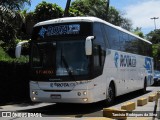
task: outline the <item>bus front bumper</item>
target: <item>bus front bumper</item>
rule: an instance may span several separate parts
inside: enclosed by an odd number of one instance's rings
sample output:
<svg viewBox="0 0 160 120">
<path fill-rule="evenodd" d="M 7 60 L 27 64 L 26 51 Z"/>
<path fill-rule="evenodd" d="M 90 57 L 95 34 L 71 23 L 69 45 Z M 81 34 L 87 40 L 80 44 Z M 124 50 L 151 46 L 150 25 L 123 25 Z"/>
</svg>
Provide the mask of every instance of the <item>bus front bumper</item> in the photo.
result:
<svg viewBox="0 0 160 120">
<path fill-rule="evenodd" d="M 92 94 L 93 96 L 92 91 L 92 89 L 88 90 L 90 89 L 86 89 L 80 90 L 81 89 L 75 90 L 77 89 L 69 90 L 64 91 L 66 90 L 58 91 L 58 92 L 55 90 L 43 90 L 39 88 L 37 84 L 34 84 L 30 83 L 30 97 L 33 102 L 41 102 L 58 103 L 85 103 L 83 104 L 88 103 L 90 103 L 97 102 L 93 99 Z"/>
</svg>

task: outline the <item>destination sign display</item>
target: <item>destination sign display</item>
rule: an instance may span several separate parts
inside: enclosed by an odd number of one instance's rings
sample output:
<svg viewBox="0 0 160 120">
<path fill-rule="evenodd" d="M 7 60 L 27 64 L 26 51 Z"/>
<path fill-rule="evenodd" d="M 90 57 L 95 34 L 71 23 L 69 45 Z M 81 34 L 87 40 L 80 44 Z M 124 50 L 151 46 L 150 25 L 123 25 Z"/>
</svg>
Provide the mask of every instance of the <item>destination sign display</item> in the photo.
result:
<svg viewBox="0 0 160 120">
<path fill-rule="evenodd" d="M 38 38 L 42 39 L 49 38 L 64 37 L 79 36 L 88 36 L 92 34 L 91 29 L 91 23 L 87 22 L 83 22 L 77 23 L 78 22 L 74 23 L 70 23 L 56 24 L 52 24 L 48 25 L 38 26 L 33 29 L 33 34 L 32 34 L 33 36 L 32 37 L 34 40 Z"/>
<path fill-rule="evenodd" d="M 70 34 L 79 34 L 80 30 L 80 25 L 78 24 L 72 24 L 68 25 L 64 25 L 54 26 L 51 25 L 46 28 L 43 27 L 43 25 L 38 34 L 42 37 L 44 38 L 46 36 L 44 35 L 49 36 L 61 35 Z"/>
</svg>

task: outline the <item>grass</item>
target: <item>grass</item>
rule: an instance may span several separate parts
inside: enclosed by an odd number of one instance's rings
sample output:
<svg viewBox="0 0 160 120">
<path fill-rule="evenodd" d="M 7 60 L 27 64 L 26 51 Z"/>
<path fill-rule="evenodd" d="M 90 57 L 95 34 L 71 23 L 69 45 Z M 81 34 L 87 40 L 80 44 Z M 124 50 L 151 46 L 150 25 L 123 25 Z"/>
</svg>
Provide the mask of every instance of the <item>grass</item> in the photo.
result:
<svg viewBox="0 0 160 120">
<path fill-rule="evenodd" d="M 30 62 L 29 61 L 29 56 L 23 56 L 23 55 L 19 58 L 13 58 L 8 55 L 3 49 L 0 45 L 0 61 L 13 62 L 26 63 Z"/>
<path fill-rule="evenodd" d="M 0 61 L 7 61 L 13 59 L 2 49 L 4 48 L 0 47 Z"/>
</svg>

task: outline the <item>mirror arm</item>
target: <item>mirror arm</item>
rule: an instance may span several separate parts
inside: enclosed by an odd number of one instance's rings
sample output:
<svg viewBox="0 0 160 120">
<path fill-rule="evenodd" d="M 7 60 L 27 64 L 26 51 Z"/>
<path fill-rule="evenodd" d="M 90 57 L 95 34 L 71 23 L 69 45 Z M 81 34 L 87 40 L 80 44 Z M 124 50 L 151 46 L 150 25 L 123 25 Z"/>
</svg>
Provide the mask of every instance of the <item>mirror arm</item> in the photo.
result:
<svg viewBox="0 0 160 120">
<path fill-rule="evenodd" d="M 19 42 L 16 47 L 15 52 L 15 57 L 18 58 L 22 55 L 21 54 L 22 45 L 28 43 L 28 41 L 22 41 L 24 42 Z"/>
</svg>

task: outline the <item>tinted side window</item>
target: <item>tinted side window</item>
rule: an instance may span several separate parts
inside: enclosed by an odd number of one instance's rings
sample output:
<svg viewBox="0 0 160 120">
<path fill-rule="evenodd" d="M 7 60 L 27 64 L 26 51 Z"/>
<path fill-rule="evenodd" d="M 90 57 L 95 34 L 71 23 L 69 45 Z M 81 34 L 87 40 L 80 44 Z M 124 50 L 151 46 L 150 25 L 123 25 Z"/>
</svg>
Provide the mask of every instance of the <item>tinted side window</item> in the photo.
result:
<svg viewBox="0 0 160 120">
<path fill-rule="evenodd" d="M 93 33 L 95 37 L 95 39 L 93 41 L 93 64 L 95 73 L 94 75 L 98 74 L 96 75 L 102 74 L 104 62 L 105 60 L 105 56 L 106 52 L 105 51 L 106 47 L 106 43 L 104 41 L 104 37 L 102 33 L 102 28 L 103 30 L 102 24 L 98 23 L 94 23 L 93 26 L 94 24 L 93 29 Z"/>
<path fill-rule="evenodd" d="M 94 50 L 93 48 L 94 52 L 94 57 L 93 55 L 94 59 L 94 67 L 100 67 L 100 57 L 99 50 L 100 46 L 98 45 L 94 45 Z"/>
<path fill-rule="evenodd" d="M 127 45 L 126 46 L 126 52 L 135 53 L 133 54 L 138 54 L 138 39 L 137 38 L 133 36 L 129 36 L 129 41 Z"/>
<path fill-rule="evenodd" d="M 146 50 L 145 46 L 146 47 L 144 42 L 141 40 L 139 40 L 139 46 L 138 44 L 139 49 L 138 50 L 140 55 L 146 55 L 146 51 L 145 48 Z"/>
<path fill-rule="evenodd" d="M 96 37 L 94 41 L 94 43 L 102 46 L 105 47 L 105 44 L 102 32 L 102 28 L 100 23 L 94 23 L 93 32 L 94 36 Z"/>
<path fill-rule="evenodd" d="M 152 45 L 148 44 L 147 47 L 147 56 L 153 57 L 151 56 L 153 56 L 152 53 Z"/>
<path fill-rule="evenodd" d="M 120 44 L 119 37 L 119 31 L 114 28 L 111 27 L 106 25 L 105 28 L 106 34 L 107 32 L 107 36 L 109 43 L 109 47 L 110 45 L 111 49 L 118 50 L 120 50 L 119 42 Z"/>
<path fill-rule="evenodd" d="M 94 25 L 93 32 L 95 37 L 96 37 L 94 41 L 93 42 L 96 47 L 98 44 L 98 47 L 96 48 L 98 52 L 99 56 L 99 62 L 100 64 L 98 65 L 102 66 L 104 63 L 105 59 L 105 55 L 106 43 L 104 39 L 104 34 L 102 34 L 103 32 L 103 28 L 104 30 L 103 25 L 103 24 L 98 23 L 94 23 Z"/>
<path fill-rule="evenodd" d="M 123 32 L 119 31 L 119 35 L 120 45 L 119 43 L 120 47 L 121 52 L 122 51 L 126 51 L 126 47 L 129 43 L 130 42 L 128 34 L 127 34 Z"/>
</svg>

